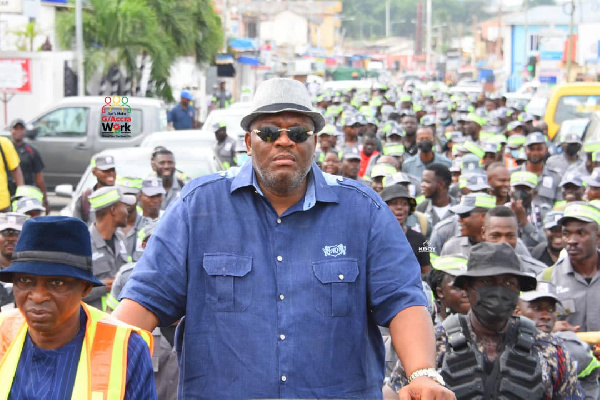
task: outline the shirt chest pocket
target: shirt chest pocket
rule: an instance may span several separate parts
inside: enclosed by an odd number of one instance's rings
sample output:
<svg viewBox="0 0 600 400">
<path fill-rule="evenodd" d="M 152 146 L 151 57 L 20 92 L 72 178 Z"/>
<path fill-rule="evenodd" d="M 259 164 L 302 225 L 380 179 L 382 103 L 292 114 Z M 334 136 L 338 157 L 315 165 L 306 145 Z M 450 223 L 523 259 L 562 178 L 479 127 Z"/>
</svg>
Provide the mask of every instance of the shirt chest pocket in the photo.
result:
<svg viewBox="0 0 600 400">
<path fill-rule="evenodd" d="M 252 257 L 246 256 L 218 253 L 220 254 L 204 254 L 203 261 L 203 266 L 207 274 L 205 288 L 206 300 L 214 312 L 244 312 L 250 304 L 252 299 L 251 273 L 252 265 Z"/>
<path fill-rule="evenodd" d="M 317 311 L 326 317 L 340 317 L 349 316 L 353 313 L 357 299 L 357 285 L 356 281 L 359 273 L 358 265 L 356 259 L 340 259 L 315 262 L 312 263 L 314 276 L 313 295 L 315 307 Z"/>
</svg>

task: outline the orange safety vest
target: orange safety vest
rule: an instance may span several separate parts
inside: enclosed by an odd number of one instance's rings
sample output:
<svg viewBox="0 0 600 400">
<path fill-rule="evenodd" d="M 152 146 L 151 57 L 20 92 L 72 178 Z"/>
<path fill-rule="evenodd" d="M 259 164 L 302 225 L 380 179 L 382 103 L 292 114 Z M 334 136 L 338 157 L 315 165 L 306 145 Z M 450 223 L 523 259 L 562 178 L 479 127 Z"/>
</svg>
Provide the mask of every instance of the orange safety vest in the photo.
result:
<svg viewBox="0 0 600 400">
<path fill-rule="evenodd" d="M 153 337 L 149 332 L 126 324 L 95 308 L 81 303 L 87 318 L 86 329 L 71 399 L 76 400 L 82 399 L 95 400 L 122 400 L 125 394 L 127 366 L 127 346 L 130 334 L 135 331 L 146 341 L 152 355 L 153 345 Z M 25 340 L 28 326 L 25 319 L 18 309 L 0 314 L 0 400 L 8 399 Z"/>
</svg>

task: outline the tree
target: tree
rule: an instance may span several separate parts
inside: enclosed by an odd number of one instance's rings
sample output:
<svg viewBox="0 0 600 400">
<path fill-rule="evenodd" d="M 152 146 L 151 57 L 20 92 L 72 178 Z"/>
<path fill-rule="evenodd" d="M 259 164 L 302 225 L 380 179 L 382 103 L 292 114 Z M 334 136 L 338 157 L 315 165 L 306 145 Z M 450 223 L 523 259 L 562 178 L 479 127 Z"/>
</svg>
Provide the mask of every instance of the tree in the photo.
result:
<svg viewBox="0 0 600 400">
<path fill-rule="evenodd" d="M 36 29 L 35 25 L 35 21 L 26 24 L 25 29 L 9 31 L 10 33 L 16 36 L 18 41 L 17 47 L 19 51 L 33 51 L 33 41 L 41 32 Z"/>
<path fill-rule="evenodd" d="M 168 82 L 170 66 L 178 56 L 195 56 L 197 62 L 207 62 L 213 58 L 221 39 L 221 33 L 218 18 L 207 0 L 172 1 L 168 0 L 90 0 L 90 5 L 83 14 L 83 28 L 85 51 L 85 66 L 86 76 L 99 69 L 105 74 L 111 68 L 117 66 L 125 69 L 132 82 L 140 79 L 140 69 L 137 64 L 139 58 L 151 60 L 151 79 L 154 83 L 156 95 L 169 100 L 173 99 L 172 92 Z M 58 36 L 59 42 L 63 47 L 70 48 L 75 34 L 75 25 L 74 10 L 68 10 L 57 16 Z"/>
</svg>

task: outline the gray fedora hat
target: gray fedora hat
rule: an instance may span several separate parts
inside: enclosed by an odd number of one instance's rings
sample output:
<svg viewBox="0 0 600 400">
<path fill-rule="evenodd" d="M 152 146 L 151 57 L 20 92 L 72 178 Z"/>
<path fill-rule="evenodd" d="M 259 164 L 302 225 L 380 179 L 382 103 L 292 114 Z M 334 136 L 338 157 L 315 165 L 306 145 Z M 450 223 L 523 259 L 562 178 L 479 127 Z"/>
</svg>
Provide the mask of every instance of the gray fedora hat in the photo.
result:
<svg viewBox="0 0 600 400">
<path fill-rule="evenodd" d="M 253 120 L 260 116 L 270 114 L 275 114 L 283 112 L 296 112 L 307 116 L 311 118 L 315 126 L 314 132 L 317 133 L 325 126 L 325 119 L 320 113 L 313 110 L 311 101 L 311 97 L 305 86 L 300 82 L 292 79 L 282 78 L 274 78 L 262 82 L 258 87 L 254 96 L 253 103 L 253 112 L 243 118 L 241 122 L 241 126 L 247 133 Z"/>
</svg>

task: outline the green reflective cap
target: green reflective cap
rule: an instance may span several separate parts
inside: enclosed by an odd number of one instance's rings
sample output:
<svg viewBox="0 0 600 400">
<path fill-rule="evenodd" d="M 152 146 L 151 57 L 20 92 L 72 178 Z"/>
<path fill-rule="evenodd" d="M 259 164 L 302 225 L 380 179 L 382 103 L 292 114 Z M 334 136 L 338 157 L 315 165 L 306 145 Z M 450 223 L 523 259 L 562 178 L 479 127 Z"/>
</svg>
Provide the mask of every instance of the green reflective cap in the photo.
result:
<svg viewBox="0 0 600 400">
<path fill-rule="evenodd" d="M 484 150 L 478 145 L 473 142 L 469 141 L 466 141 L 463 145 L 466 150 L 479 157 L 480 158 L 484 158 L 485 154 Z"/>
<path fill-rule="evenodd" d="M 510 181 L 510 185 L 513 186 L 519 185 L 523 185 L 527 186 L 531 188 L 536 188 L 538 183 L 538 178 L 536 174 L 526 171 L 516 171 L 511 174 Z"/>
<path fill-rule="evenodd" d="M 588 153 L 592 153 L 598 151 L 600 151 L 600 142 L 596 141 L 589 141 L 591 142 L 586 142 L 583 146 L 584 151 Z"/>
<path fill-rule="evenodd" d="M 469 113 L 467 117 L 467 121 L 474 122 L 481 126 L 482 126 L 486 125 L 487 121 L 486 119 L 474 113 Z"/>
<path fill-rule="evenodd" d="M 580 220 L 586 222 L 594 222 L 598 225 L 600 225 L 600 209 L 593 205 L 589 203 L 581 202 L 571 202 L 573 203 L 568 203 L 563 212 L 563 216 L 559 222 L 560 224 L 564 224 L 567 219 L 575 219 Z"/>
<path fill-rule="evenodd" d="M 442 271 L 451 275 L 455 276 L 467 271 L 467 266 L 468 258 L 458 255 L 445 255 L 435 258 L 432 262 L 432 267 L 437 270 Z"/>
<path fill-rule="evenodd" d="M 323 127 L 323 128 L 318 134 L 318 136 L 327 135 L 335 136 L 336 134 L 336 130 L 335 126 L 331 124 L 328 124 Z"/>
<path fill-rule="evenodd" d="M 128 177 L 122 177 L 120 176 L 116 178 L 116 182 L 114 183 L 118 186 L 121 186 L 126 188 L 137 189 L 141 189 L 142 185 L 142 179 L 140 178 Z"/>
<path fill-rule="evenodd" d="M 400 156 L 404 155 L 405 151 L 405 149 L 404 145 L 400 144 L 391 144 L 383 147 L 383 155 L 390 156 Z"/>
<path fill-rule="evenodd" d="M 23 185 L 21 186 L 17 186 L 15 194 L 13 198 L 28 197 L 35 199 L 36 199 L 41 202 L 43 202 L 43 194 L 40 189 L 34 186 L 28 185 Z"/>
<path fill-rule="evenodd" d="M 513 135 L 507 138 L 507 145 L 512 148 L 517 148 L 522 146 L 525 145 L 526 141 L 526 136 L 522 135 Z"/>
<path fill-rule="evenodd" d="M 379 177 L 391 176 L 397 172 L 396 168 L 388 164 L 378 164 L 374 165 L 371 171 L 370 177 L 372 178 Z"/>
<path fill-rule="evenodd" d="M 132 205 L 136 203 L 136 197 L 129 195 L 123 195 L 121 191 L 118 187 L 112 186 L 101 188 L 95 191 L 90 195 L 89 199 L 91 207 L 95 210 L 99 210 L 110 206 L 118 202 L 122 202 L 128 205 Z"/>
</svg>

